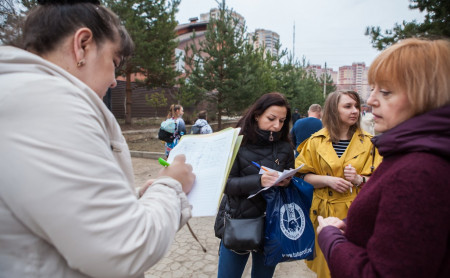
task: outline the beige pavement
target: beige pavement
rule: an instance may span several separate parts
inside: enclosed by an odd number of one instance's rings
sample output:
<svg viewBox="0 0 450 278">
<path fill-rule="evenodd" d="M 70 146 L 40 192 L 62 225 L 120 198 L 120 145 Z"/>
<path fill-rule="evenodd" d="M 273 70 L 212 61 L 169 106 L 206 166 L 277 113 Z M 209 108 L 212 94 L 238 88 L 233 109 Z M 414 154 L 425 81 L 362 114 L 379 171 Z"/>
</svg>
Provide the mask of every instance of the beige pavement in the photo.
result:
<svg viewBox="0 0 450 278">
<path fill-rule="evenodd" d="M 220 240 L 215 237 L 213 228 L 215 217 L 198 217 L 193 218 L 189 221 L 190 225 L 200 241 L 207 248 L 207 253 L 203 253 L 202 249 L 192 236 L 186 226 L 181 229 L 177 234 L 175 240 L 166 256 L 146 273 L 145 277 L 148 278 L 162 277 L 166 278 L 175 277 L 217 277 L 218 252 L 218 248 Z M 158 172 L 161 167 L 155 159 L 136 158 L 134 156 L 132 159 L 134 169 L 136 186 L 139 186 L 149 179 L 155 178 Z M 292 278 L 295 277 L 308 278 L 317 277 L 314 273 L 307 268 L 303 261 L 288 262 L 280 263 L 275 270 L 274 277 Z M 243 277 L 250 277 L 251 265 L 251 259 L 246 267 Z"/>
</svg>

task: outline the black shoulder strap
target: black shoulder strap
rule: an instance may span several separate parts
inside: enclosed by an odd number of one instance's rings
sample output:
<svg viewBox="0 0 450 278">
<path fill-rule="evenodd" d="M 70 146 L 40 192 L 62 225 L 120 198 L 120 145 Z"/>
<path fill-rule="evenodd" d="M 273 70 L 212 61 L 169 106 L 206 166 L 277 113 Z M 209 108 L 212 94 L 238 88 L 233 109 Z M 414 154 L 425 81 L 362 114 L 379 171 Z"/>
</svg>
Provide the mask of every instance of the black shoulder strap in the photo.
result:
<svg viewBox="0 0 450 278">
<path fill-rule="evenodd" d="M 371 152 L 372 158 L 372 164 L 370 168 L 371 169 L 371 173 L 373 173 L 375 168 L 374 166 L 375 154 L 376 153 L 375 150 L 375 145 L 373 145 L 372 148 Z"/>
</svg>

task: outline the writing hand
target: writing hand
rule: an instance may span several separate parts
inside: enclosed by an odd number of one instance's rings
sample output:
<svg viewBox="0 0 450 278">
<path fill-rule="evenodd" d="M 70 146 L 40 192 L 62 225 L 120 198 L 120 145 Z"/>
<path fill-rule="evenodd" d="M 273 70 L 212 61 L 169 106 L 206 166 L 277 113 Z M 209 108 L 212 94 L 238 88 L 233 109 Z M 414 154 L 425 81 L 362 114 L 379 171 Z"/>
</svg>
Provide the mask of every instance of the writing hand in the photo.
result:
<svg viewBox="0 0 450 278">
<path fill-rule="evenodd" d="M 175 157 L 170 166 L 162 168 L 158 175 L 159 176 L 168 176 L 173 178 L 181 183 L 183 191 L 188 194 L 192 188 L 195 179 L 195 175 L 192 171 L 193 168 L 190 164 L 186 164 L 186 159 L 185 155 L 181 154 Z"/>
<path fill-rule="evenodd" d="M 277 184 L 276 185 L 276 186 L 280 186 L 284 187 L 289 185 L 292 178 L 293 177 L 289 177 L 281 181 Z"/>
<path fill-rule="evenodd" d="M 263 173 L 261 177 L 261 185 L 264 187 L 268 187 L 272 186 L 274 182 L 275 182 L 278 177 L 278 173 L 275 171 L 267 171 Z"/>
</svg>

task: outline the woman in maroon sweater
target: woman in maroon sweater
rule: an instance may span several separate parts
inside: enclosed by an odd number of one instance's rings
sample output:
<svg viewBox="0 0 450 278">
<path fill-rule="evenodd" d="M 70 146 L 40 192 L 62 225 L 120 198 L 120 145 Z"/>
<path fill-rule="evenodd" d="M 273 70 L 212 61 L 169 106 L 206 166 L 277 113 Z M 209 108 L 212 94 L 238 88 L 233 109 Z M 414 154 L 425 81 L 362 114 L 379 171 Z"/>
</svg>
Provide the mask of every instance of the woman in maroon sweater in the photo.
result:
<svg viewBox="0 0 450 278">
<path fill-rule="evenodd" d="M 380 54 L 371 65 L 369 72 L 369 82 L 374 87 L 367 103 L 372 106 L 375 123 L 375 131 L 383 134 L 371 139 L 384 159 L 350 207 L 346 222 L 330 217 L 325 219 L 319 216 L 318 242 L 327 260 L 332 277 L 450 277 L 450 76 L 450 42 L 446 40 L 427 41 L 416 39 L 407 39 L 390 47 Z"/>
</svg>

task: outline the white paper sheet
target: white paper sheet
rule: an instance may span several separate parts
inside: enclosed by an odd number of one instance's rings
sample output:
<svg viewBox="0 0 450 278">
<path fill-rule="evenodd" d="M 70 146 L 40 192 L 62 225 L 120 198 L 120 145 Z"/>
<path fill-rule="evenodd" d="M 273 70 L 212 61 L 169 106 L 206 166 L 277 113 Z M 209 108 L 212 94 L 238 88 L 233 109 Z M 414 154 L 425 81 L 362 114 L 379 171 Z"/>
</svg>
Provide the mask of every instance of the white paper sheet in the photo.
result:
<svg viewBox="0 0 450 278">
<path fill-rule="evenodd" d="M 221 132 L 205 135 L 186 135 L 171 151 L 167 160 L 170 164 L 176 155 L 181 154 L 185 154 L 187 163 L 191 164 L 196 177 L 192 190 L 187 196 L 190 203 L 193 207 L 192 216 L 216 216 L 218 203 L 223 190 L 223 186 L 230 165 L 237 134 L 236 129 L 229 129 Z"/>
<path fill-rule="evenodd" d="M 256 193 L 249 196 L 247 199 L 249 199 L 255 196 L 261 192 L 266 190 L 283 180 L 290 177 L 294 176 L 296 172 L 304 166 L 304 164 L 303 164 L 298 167 L 294 169 L 285 170 L 282 172 L 277 171 L 279 176 L 275 182 L 269 187 L 266 187 L 260 190 Z M 270 171 L 276 171 L 270 168 L 263 165 L 262 166 Z M 261 169 L 260 170 L 259 174 L 263 174 L 265 171 Z"/>
</svg>

